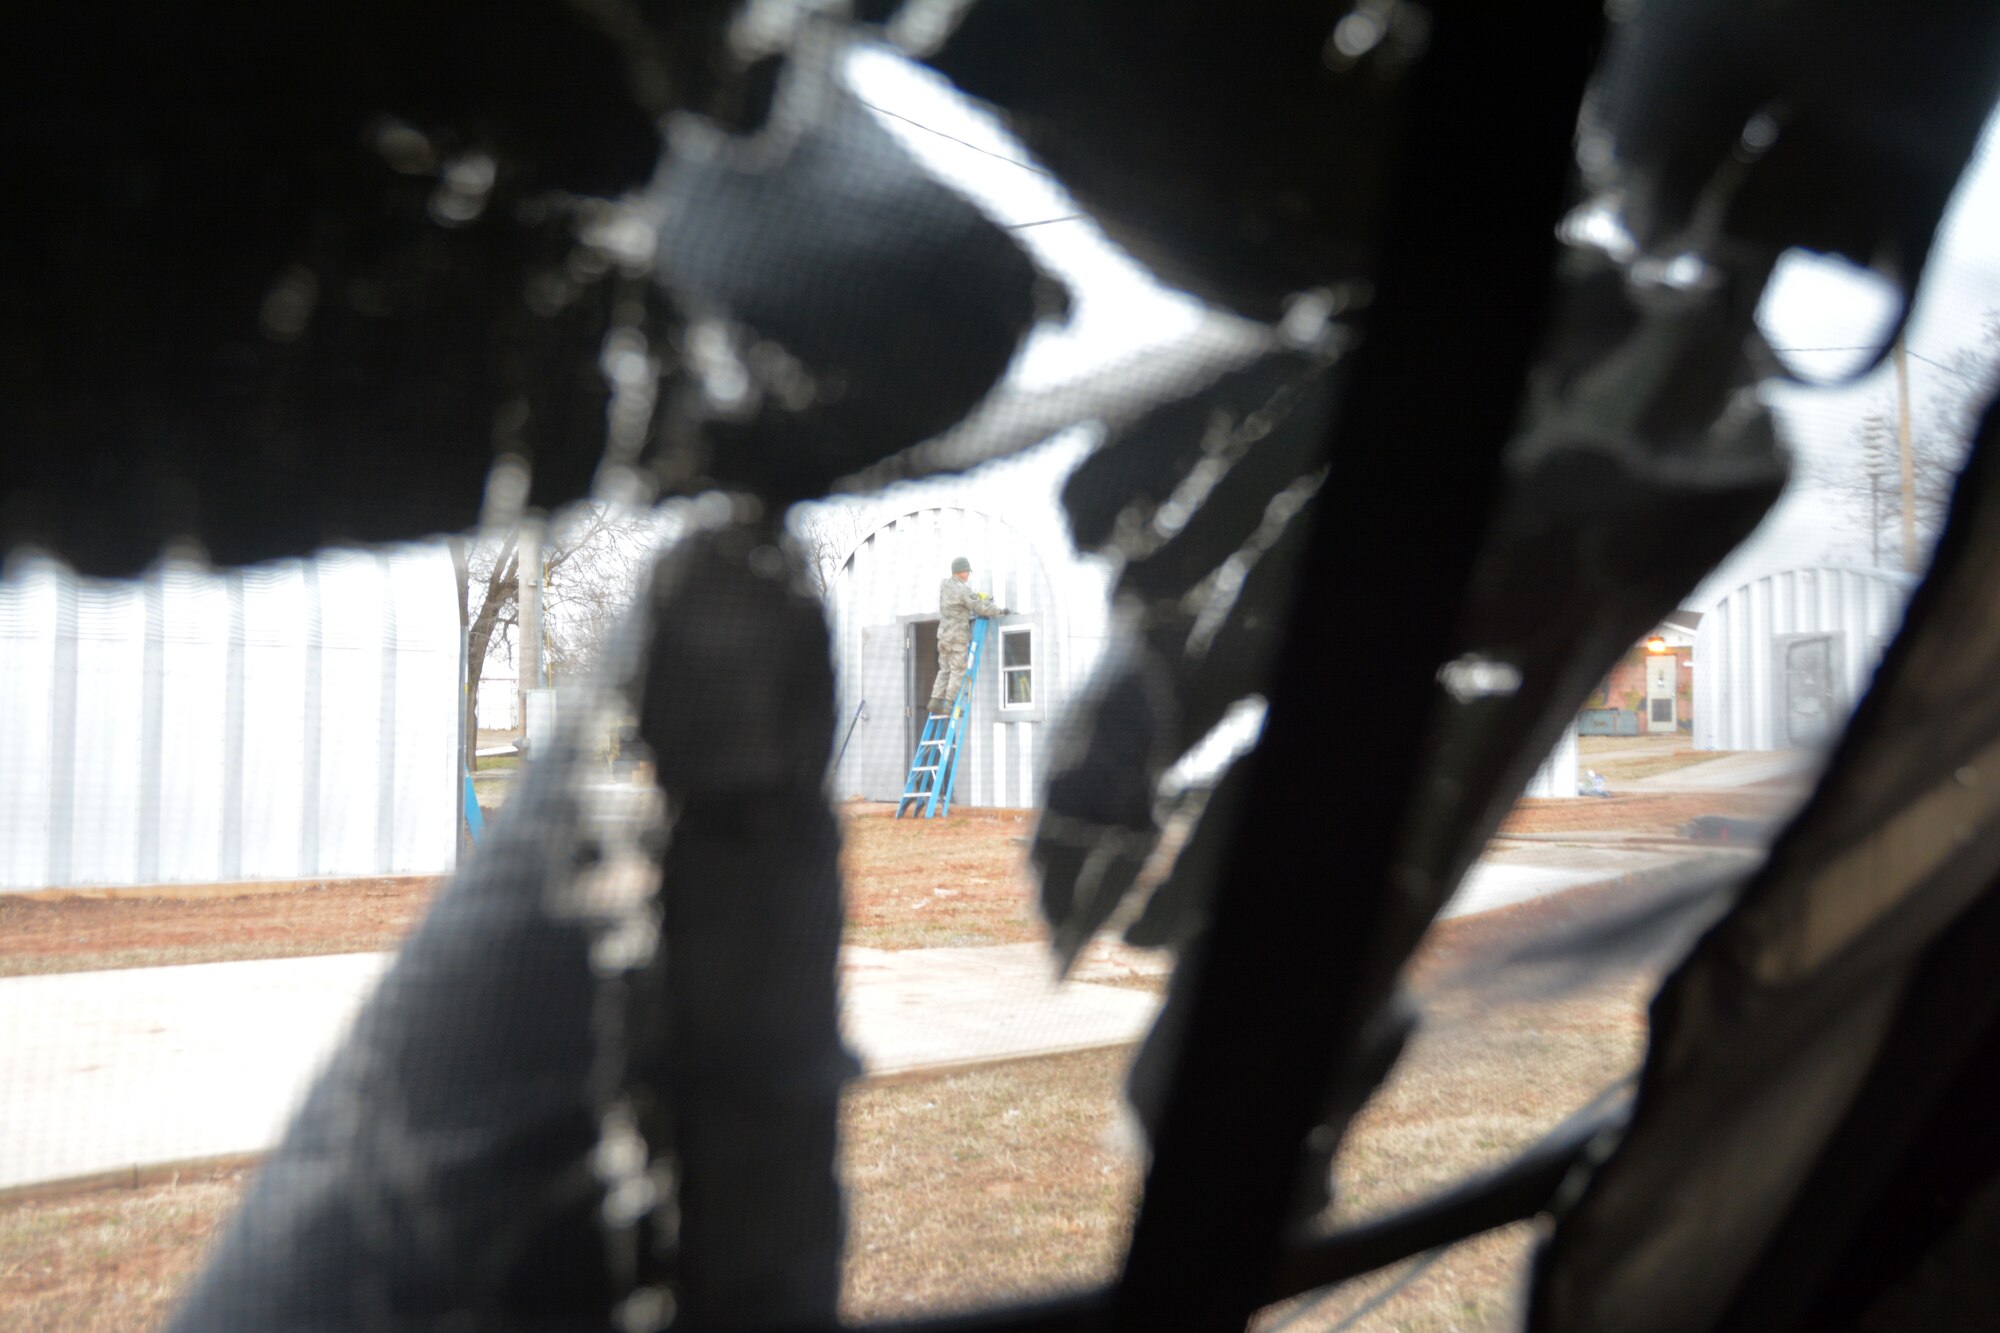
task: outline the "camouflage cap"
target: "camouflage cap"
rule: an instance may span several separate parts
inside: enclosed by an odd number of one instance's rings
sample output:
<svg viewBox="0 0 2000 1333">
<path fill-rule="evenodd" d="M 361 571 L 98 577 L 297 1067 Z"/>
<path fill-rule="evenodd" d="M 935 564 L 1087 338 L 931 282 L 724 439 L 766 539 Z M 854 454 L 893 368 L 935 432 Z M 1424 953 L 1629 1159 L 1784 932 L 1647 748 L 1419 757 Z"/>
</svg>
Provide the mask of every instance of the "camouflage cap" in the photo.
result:
<svg viewBox="0 0 2000 1333">
<path fill-rule="evenodd" d="M 964 555 L 953 559 L 950 570 L 953 574 L 970 572 L 972 568 L 970 561 Z"/>
</svg>

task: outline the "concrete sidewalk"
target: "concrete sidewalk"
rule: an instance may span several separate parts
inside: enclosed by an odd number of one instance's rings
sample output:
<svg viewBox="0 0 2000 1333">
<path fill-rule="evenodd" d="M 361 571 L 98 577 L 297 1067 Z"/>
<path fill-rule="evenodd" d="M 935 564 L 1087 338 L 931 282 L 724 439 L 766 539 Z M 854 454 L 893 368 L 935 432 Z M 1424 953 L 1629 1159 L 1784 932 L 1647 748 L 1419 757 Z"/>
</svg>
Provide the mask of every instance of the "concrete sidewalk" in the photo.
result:
<svg viewBox="0 0 2000 1333">
<path fill-rule="evenodd" d="M 1047 945 L 1034 942 L 1001 946 L 892 951 L 853 947 L 843 950 L 843 1030 L 869 1076 L 887 1076 L 1086 1050 L 1136 1041 L 1150 1027 L 1162 997 L 1152 991 L 1103 985 L 1077 979 L 1057 983 Z"/>
<path fill-rule="evenodd" d="M 270 1146 L 392 958 L 389 954 L 354 954 L 0 979 L 0 1189 L 265 1150 Z M 1107 943 L 1092 945 L 1070 981 L 1055 983 L 1044 944 L 889 952 L 851 947 L 843 951 L 844 1030 L 870 1077 L 892 1077 L 1127 1044 L 1146 1033 L 1161 1002 L 1156 991 L 1097 983 L 1165 970 L 1163 959 Z M 1463 916 L 1667 866 L 1691 853 L 1597 847 L 1533 846 L 1494 849 L 1477 864 L 1443 915 Z"/>
<path fill-rule="evenodd" d="M 262 1150 L 274 1143 L 297 1102 L 391 959 L 389 954 L 352 954 L 0 979 L 0 1188 L 159 1163 Z"/>
<path fill-rule="evenodd" d="M 271 1146 L 393 956 L 370 953 L 0 979 L 0 1189 L 164 1163 L 261 1151 Z M 1077 981 L 1055 984 L 1045 945 L 897 952 L 849 948 L 843 954 L 844 1027 L 869 1076 L 886 1076 L 1126 1044 L 1149 1028 L 1161 998 L 1152 991 Z"/>
<path fill-rule="evenodd" d="M 1817 750 L 1741 751 L 1630 782 L 1609 784 L 1613 790 L 1633 792 L 1709 792 L 1735 789 L 1762 784 L 1809 787 L 1826 757 Z"/>
</svg>

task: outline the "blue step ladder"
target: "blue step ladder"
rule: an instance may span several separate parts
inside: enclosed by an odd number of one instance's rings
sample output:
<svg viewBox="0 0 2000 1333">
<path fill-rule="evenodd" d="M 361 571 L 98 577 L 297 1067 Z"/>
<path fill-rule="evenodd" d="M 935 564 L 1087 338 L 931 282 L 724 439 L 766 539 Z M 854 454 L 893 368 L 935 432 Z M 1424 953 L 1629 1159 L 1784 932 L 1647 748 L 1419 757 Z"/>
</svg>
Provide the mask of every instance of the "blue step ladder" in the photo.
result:
<svg viewBox="0 0 2000 1333">
<path fill-rule="evenodd" d="M 896 814 L 897 819 L 908 813 L 927 819 L 948 816 L 954 790 L 959 752 L 969 718 L 970 705 L 990 621 L 984 617 L 973 620 L 966 670 L 948 716 L 927 714 Z"/>
</svg>

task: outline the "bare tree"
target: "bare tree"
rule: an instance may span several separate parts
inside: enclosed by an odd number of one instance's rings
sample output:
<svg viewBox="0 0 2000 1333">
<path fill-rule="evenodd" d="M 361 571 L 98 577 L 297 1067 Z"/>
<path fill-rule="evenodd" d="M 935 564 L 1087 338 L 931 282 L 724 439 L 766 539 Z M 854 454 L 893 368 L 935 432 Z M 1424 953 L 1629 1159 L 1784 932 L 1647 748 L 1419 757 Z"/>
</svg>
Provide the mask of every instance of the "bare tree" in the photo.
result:
<svg viewBox="0 0 2000 1333">
<path fill-rule="evenodd" d="M 1928 547 L 1942 528 L 1978 417 L 1991 389 L 2000 348 L 2000 315 L 1988 314 L 1979 345 L 1958 350 L 1947 363 L 1932 363 L 1949 374 L 1946 385 L 1912 407 L 1911 449 L 1913 478 L 1912 508 L 1921 547 Z M 1852 447 L 1818 470 L 1818 482 L 1842 503 L 1852 524 L 1862 533 L 1874 564 L 1895 563 L 1900 541 L 1902 486 L 1894 400 L 1884 398 L 1871 407 L 1855 425 Z"/>
<path fill-rule="evenodd" d="M 1840 465 L 1825 470 L 1823 484 L 1845 503 L 1851 525 L 1859 528 L 1867 543 L 1872 564 L 1894 563 L 1899 542 L 1902 499 L 1901 469 L 1892 404 L 1884 404 L 1865 413 L 1855 429 L 1853 449 Z M 1942 525 L 1965 449 L 1965 436 L 1937 424 L 1939 413 L 1927 410 L 1921 414 L 1927 425 L 1912 432 L 1913 513 L 1920 540 L 1927 545 Z"/>
<path fill-rule="evenodd" d="M 563 522 L 556 525 L 544 550 L 543 612 L 544 656 L 551 678 L 580 676 L 592 667 L 636 594 L 663 532 L 656 513 L 615 511 L 604 505 L 585 505 L 566 512 Z"/>
<path fill-rule="evenodd" d="M 661 533 L 660 521 L 652 512 L 617 513 L 602 505 L 583 505 L 566 512 L 551 528 L 542 546 L 543 655 L 551 679 L 580 675 L 590 667 L 637 590 Z M 514 661 L 515 636 L 519 631 L 519 530 L 512 530 L 493 540 L 471 542 L 461 555 L 454 543 L 467 643 L 466 688 L 466 762 L 475 761 L 478 687 L 489 658 Z"/>
<path fill-rule="evenodd" d="M 518 531 L 510 531 L 496 543 L 473 542 L 460 556 L 458 544 L 454 543 L 459 584 L 462 622 L 467 631 L 465 692 L 462 701 L 465 712 L 465 763 L 468 769 L 476 768 L 478 693 L 485 663 L 503 624 L 513 624 L 511 617 L 518 606 Z"/>
<path fill-rule="evenodd" d="M 800 508 L 791 527 L 802 552 L 816 591 L 823 602 L 829 598 L 834 579 L 865 534 L 860 512 L 852 507 L 836 503 L 826 503 Z"/>
</svg>

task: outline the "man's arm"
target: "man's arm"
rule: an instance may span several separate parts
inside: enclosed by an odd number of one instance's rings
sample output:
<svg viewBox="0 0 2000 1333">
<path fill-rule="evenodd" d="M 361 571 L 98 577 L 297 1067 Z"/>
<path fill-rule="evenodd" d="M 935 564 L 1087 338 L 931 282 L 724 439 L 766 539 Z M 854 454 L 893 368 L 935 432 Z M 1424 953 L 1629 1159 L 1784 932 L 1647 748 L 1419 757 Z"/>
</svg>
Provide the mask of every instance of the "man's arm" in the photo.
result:
<svg viewBox="0 0 2000 1333">
<path fill-rule="evenodd" d="M 946 587 L 943 600 L 945 614 L 956 609 L 969 619 L 989 615 L 990 600 L 973 590 L 965 584 L 952 579 Z"/>
<path fill-rule="evenodd" d="M 972 590 L 969 586 L 952 581 L 944 592 L 941 615 L 946 614 L 955 607 L 963 611 L 969 620 L 973 618 L 989 618 L 1013 614 L 1008 609 L 997 606 L 989 595 Z"/>
</svg>

